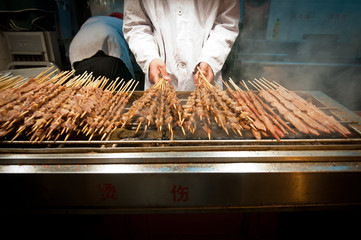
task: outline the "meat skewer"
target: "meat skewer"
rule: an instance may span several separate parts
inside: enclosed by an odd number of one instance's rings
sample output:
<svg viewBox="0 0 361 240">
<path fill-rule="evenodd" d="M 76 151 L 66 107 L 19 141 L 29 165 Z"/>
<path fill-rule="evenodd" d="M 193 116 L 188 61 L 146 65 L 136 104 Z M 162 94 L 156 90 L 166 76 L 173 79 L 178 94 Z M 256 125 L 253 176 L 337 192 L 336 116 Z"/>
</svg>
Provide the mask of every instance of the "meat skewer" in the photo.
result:
<svg viewBox="0 0 361 240">
<path fill-rule="evenodd" d="M 147 89 L 141 97 L 135 101 L 126 113 L 121 116 L 120 123 L 122 124 L 121 128 L 122 128 L 129 122 L 142 110 L 145 105 L 150 103 L 151 102 L 153 97 L 159 92 L 157 90 L 154 85 L 152 88 Z"/>
<path fill-rule="evenodd" d="M 45 71 L 34 78 L 30 78 L 28 81 L 21 85 L 20 86 L 7 89 L 3 90 L 1 95 L 0 96 L 0 107 L 4 108 L 5 105 L 10 104 L 14 104 L 13 105 L 24 100 L 25 99 L 29 96 L 35 93 L 41 89 L 43 85 L 42 85 L 45 81 L 48 82 L 55 82 L 56 78 L 61 77 L 64 73 L 59 74 L 49 80 L 50 74 L 51 76 L 54 72 L 51 73 L 45 76 L 41 76 L 51 69 L 52 68 L 50 68 Z M 72 70 L 71 75 L 73 72 Z"/>
<path fill-rule="evenodd" d="M 48 124 L 48 122 L 51 117 L 51 115 L 47 109 L 46 110 L 47 103 L 51 102 L 54 98 L 55 100 L 61 92 L 65 89 L 57 83 L 54 87 L 56 89 L 50 89 L 50 94 L 45 96 L 41 96 L 43 99 L 43 104 L 38 106 L 40 107 L 36 110 L 35 108 L 29 115 L 29 117 L 24 117 L 20 120 L 24 120 L 23 121 L 22 125 L 18 128 L 17 133 L 13 139 L 12 140 L 12 141 L 16 139 L 21 133 L 23 131 L 27 128 L 31 126 L 39 126 Z"/>
<path fill-rule="evenodd" d="M 277 114 L 265 103 L 255 94 L 254 95 L 252 91 L 251 93 L 252 95 L 256 100 L 264 109 L 264 111 L 267 115 L 272 121 L 275 124 L 277 133 L 278 132 L 281 131 L 283 132 L 277 135 L 283 136 L 284 134 L 288 134 L 288 133 L 284 127 L 285 127 L 290 131 L 295 134 L 298 134 L 291 128 L 280 118 L 278 114 Z M 249 92 L 250 91 L 245 83 L 243 81 L 243 84 L 246 88 Z M 258 91 L 258 89 L 251 81 L 250 84 L 256 88 Z"/>
<path fill-rule="evenodd" d="M 277 120 L 267 113 L 260 101 L 257 99 L 255 94 L 250 90 L 249 89 L 245 83 L 243 83 L 244 87 L 248 90 L 245 92 L 237 86 L 235 85 L 233 81 L 230 81 L 231 83 L 240 94 L 241 97 L 253 113 L 253 117 L 258 120 L 256 121 L 262 122 L 262 128 L 261 130 L 253 129 L 252 133 L 257 138 L 255 139 L 260 139 L 261 135 L 259 131 L 261 131 L 264 136 L 267 130 L 268 131 L 279 141 L 280 137 L 284 137 L 285 133 L 279 127 L 280 125 Z"/>
<path fill-rule="evenodd" d="M 88 132 L 91 127 L 97 126 L 96 130 L 107 134 L 113 130 L 111 120 L 117 118 L 114 116 L 117 112 L 120 115 L 123 108 L 122 101 L 126 99 L 126 96 L 119 96 L 125 92 L 116 95 L 112 99 L 112 105 L 106 104 L 102 111 L 98 108 L 104 101 L 103 92 L 108 94 L 109 98 L 114 93 L 110 91 L 118 88 L 117 80 L 105 88 L 109 79 L 103 78 L 99 78 L 94 81 L 91 74 L 85 73 L 68 81 L 68 79 L 74 72 L 65 71 L 50 78 L 54 71 L 47 74 L 45 72 L 18 87 L 1 91 L 7 94 L 2 100 L 2 106 L 0 111 L 4 113 L 1 117 L 3 120 L 0 131 L 1 137 L 5 136 L 11 132 L 16 131 L 11 141 L 13 141 L 22 134 L 29 136 L 31 142 L 40 141 L 46 138 L 57 140 L 61 135 L 66 134 L 64 142 L 69 138 L 71 132 L 76 131 L 80 132 L 79 126 L 85 125 L 83 129 Z M 108 110 L 101 121 L 92 120 L 92 112 L 97 110 L 101 115 L 107 107 Z M 88 98 L 93 97 L 92 95 L 100 95 L 92 100 L 94 103 L 88 102 Z M 92 135 L 96 132 L 90 131 Z M 65 85 L 61 85 L 66 81 Z M 98 121 L 98 125 L 94 124 Z"/>
<path fill-rule="evenodd" d="M 284 137 L 284 133 L 275 125 L 273 123 L 269 115 L 264 109 L 262 105 L 258 100 L 256 97 L 254 92 L 248 88 L 246 84 L 244 83 L 243 83 L 245 87 L 248 91 L 247 90 L 247 94 L 254 105 L 257 113 L 258 114 L 260 119 L 265 125 L 267 129 L 272 135 L 275 138 L 279 141 L 280 141 L 280 137 Z"/>
<path fill-rule="evenodd" d="M 19 85 L 8 85 L 7 89 L 2 90 L 0 96 L 0 137 L 11 136 L 12 141 L 23 135 L 29 137 L 30 141 L 56 140 L 61 137 L 67 142 L 72 132 L 82 133 L 89 137 L 89 141 L 97 134 L 102 141 L 119 127 L 123 127 L 128 123 L 136 123 L 135 134 L 144 129 L 144 134 L 151 125 L 164 135 L 168 133 L 172 141 L 174 137 L 174 128 L 179 127 L 185 136 L 187 130 L 193 133 L 197 131 L 204 131 L 210 140 L 217 127 L 229 135 L 235 134 L 242 136 L 243 129 L 250 130 L 255 138 L 260 140 L 262 136 L 271 136 L 279 140 L 290 132 L 298 134 L 289 124 L 293 125 L 299 132 L 316 135 L 324 133 L 338 132 L 346 137 L 352 133 L 333 117 L 328 115 L 312 104 L 293 92 L 274 82 L 270 82 L 264 78 L 249 82 L 257 90 L 259 94 L 248 88 L 243 80 L 244 91 L 232 81 L 225 83 L 226 91 L 217 86 L 211 85 L 200 71 L 199 85 L 190 95 L 185 105 L 182 106 L 173 87 L 167 81 L 160 79 L 152 88 L 147 90 L 140 99 L 134 102 L 127 112 L 123 113 L 124 108 L 134 91 L 137 84 L 134 80 L 126 83 L 117 79 L 112 82 L 104 77 L 99 77 L 95 80 L 91 73 L 70 78 L 74 72 L 65 71 L 54 75 L 55 71 L 50 70 Z M 8 78 L 16 82 L 21 78 L 4 77 L 0 76 L 0 88 L 4 87 Z"/>
<path fill-rule="evenodd" d="M 35 127 L 33 125 L 32 131 L 33 135 L 31 139 L 32 140 L 36 141 L 38 137 L 39 137 L 37 133 L 40 129 L 45 129 L 40 131 L 44 133 L 44 137 L 39 139 L 44 139 L 46 136 L 49 140 L 53 136 L 52 134 L 53 132 L 58 133 L 54 141 L 64 133 L 69 133 L 65 138 L 65 142 L 71 133 L 77 126 L 76 122 L 83 113 L 83 109 L 79 106 L 79 102 L 78 97 L 82 89 L 81 83 L 89 81 L 87 80 L 91 75 L 83 77 L 81 80 L 78 76 L 66 84 L 74 85 L 70 88 L 66 88 L 66 90 L 62 96 L 55 99 L 54 105 L 50 107 L 53 113 L 51 119 L 45 123 L 46 122 L 39 122 L 40 124 Z M 75 79 L 79 82 L 75 83 Z"/>
<path fill-rule="evenodd" d="M 94 115 L 92 119 L 88 124 L 88 131 L 87 129 L 86 135 L 90 135 L 89 141 L 91 140 L 97 130 L 101 128 L 104 123 L 105 120 L 106 122 L 107 117 L 106 117 L 109 112 L 110 106 L 111 108 L 113 101 L 114 103 L 114 98 L 113 93 L 107 90 L 103 91 L 101 88 L 97 88 L 99 89 L 98 91 L 101 96 L 99 97 L 99 101 L 96 105 L 95 110 L 96 108 L 96 112 Z"/>
<path fill-rule="evenodd" d="M 99 117 L 94 116 L 94 112 L 101 114 L 106 113 L 105 118 L 109 113 L 114 106 L 110 104 L 119 96 L 113 96 L 113 92 L 109 91 L 108 89 L 104 89 L 106 84 L 109 80 L 103 77 L 96 79 L 94 82 L 91 78 L 85 79 L 77 85 L 83 85 L 81 86 L 74 85 L 80 88 L 74 96 L 68 101 L 68 105 L 73 107 L 69 111 L 65 116 L 66 121 L 61 124 L 62 129 L 55 139 L 56 139 L 65 132 L 68 133 L 63 141 L 66 141 L 69 136 L 71 132 L 77 130 L 77 128 L 86 122 L 86 126 L 82 128 L 85 135 L 91 134 L 89 140 L 91 140 L 98 129 L 97 127 L 102 127 L 108 124 L 109 121 L 103 117 L 101 122 Z M 111 83 L 112 88 L 116 83 Z M 78 129 L 78 133 L 81 131 Z"/>
<path fill-rule="evenodd" d="M 26 116 L 29 116 L 39 109 L 41 106 L 45 104 L 53 98 L 61 91 L 60 84 L 55 82 L 57 81 L 59 82 L 63 80 L 65 74 L 66 73 L 62 73 L 55 76 L 45 82 L 43 79 L 43 83 L 39 84 L 39 81 L 36 79 L 28 85 L 33 84 L 33 89 L 40 89 L 39 91 L 33 92 L 26 94 L 25 93 L 26 97 L 22 96 L 21 100 L 18 100 L 16 105 L 10 105 L 8 104 L 1 109 L 2 110 L 14 108 L 14 111 L 6 111 L 3 117 L 7 117 L 8 121 L 2 126 L 7 128 L 7 129 L 11 128 L 13 124 L 20 124 L 22 123 L 16 132 L 16 134 L 12 141 L 17 137 L 29 126 L 28 122 L 24 122 L 24 118 L 32 119 Z M 34 86 L 38 83 L 38 87 Z M 65 76 L 65 77 L 69 77 L 70 75 Z M 9 133 L 10 131 L 6 132 Z"/>
<path fill-rule="evenodd" d="M 110 136 L 113 131 L 115 131 L 120 124 L 119 120 L 122 112 L 125 106 L 135 90 L 139 82 L 137 82 L 134 87 L 130 94 L 126 93 L 125 93 L 120 101 L 121 103 L 119 107 L 115 113 L 113 118 L 110 122 L 108 126 L 105 127 L 104 133 L 101 139 L 102 140 L 108 135 Z"/>
<path fill-rule="evenodd" d="M 129 81 L 126 85 L 126 86 L 123 93 L 123 91 L 119 91 L 121 92 L 113 96 L 113 92 L 112 92 L 108 90 L 104 90 L 104 92 L 111 93 L 112 95 L 110 99 L 109 100 L 108 104 L 109 108 L 104 111 L 105 113 L 102 117 L 102 118 L 97 121 L 93 125 L 95 129 L 92 133 L 91 137 L 89 138 L 89 142 L 98 130 L 100 135 L 103 132 L 104 128 L 108 127 L 110 123 L 110 120 L 114 118 L 115 117 L 115 113 L 122 105 L 122 98 L 124 101 L 124 97 L 123 94 L 128 94 L 127 93 L 128 89 L 132 88 L 134 81 Z"/>
<path fill-rule="evenodd" d="M 250 126 L 256 128 L 253 130 L 258 130 L 262 132 L 268 131 L 266 129 L 266 127 L 259 119 L 255 112 L 256 111 L 253 105 L 250 103 L 248 98 L 243 94 L 242 95 L 243 90 L 238 87 L 233 81 L 234 80 L 230 79 L 230 82 L 237 91 L 236 90 L 235 94 L 232 94 L 234 97 L 240 104 L 245 111 L 249 114 L 252 119 L 252 124 L 250 124 Z M 252 109 L 248 106 L 252 106 Z M 238 96 L 235 95 L 238 94 Z"/>
<path fill-rule="evenodd" d="M 267 111 L 270 112 L 273 117 L 280 125 L 279 125 L 274 121 L 285 134 L 287 134 L 287 131 L 282 127 L 285 127 L 291 132 L 295 134 L 298 134 L 293 129 L 289 127 L 287 123 L 285 123 L 281 117 L 272 110 L 274 109 L 271 108 L 259 98 L 260 97 L 256 95 L 256 97 L 258 100 Z"/>
<path fill-rule="evenodd" d="M 166 133 L 163 130 L 167 129 L 170 133 L 170 139 L 173 140 L 174 133 L 173 128 L 178 125 L 178 126 L 182 127 L 180 123 L 181 121 L 181 109 L 180 101 L 176 95 L 175 90 L 167 81 L 163 79 L 159 79 L 155 85 L 151 88 L 146 90 L 144 94 L 139 99 L 135 101 L 126 113 L 122 115 L 120 122 L 122 122 L 122 129 L 129 121 L 130 123 L 134 117 L 137 124 L 135 132 L 136 134 L 140 130 L 142 125 L 144 125 L 144 135 L 150 125 L 154 125 L 159 132 Z"/>
<path fill-rule="evenodd" d="M 15 87 L 20 86 L 28 79 L 26 77 L 18 76 L 6 75 L 8 76 L 1 76 L 0 79 L 0 91 Z"/>
<path fill-rule="evenodd" d="M 286 109 L 276 98 L 267 91 L 265 90 L 255 82 L 252 82 L 260 88 L 256 89 L 259 90 L 259 96 L 272 105 L 280 114 L 284 116 L 284 118 L 290 122 L 297 130 L 303 133 L 308 134 L 310 133 L 309 127 L 300 119 L 291 112 Z"/>
<path fill-rule="evenodd" d="M 183 127 L 188 130 L 193 134 L 197 128 L 197 125 L 202 125 L 202 129 L 207 133 L 208 139 L 211 139 L 211 134 L 212 130 L 208 125 L 211 120 L 208 111 L 210 111 L 210 97 L 209 93 L 207 89 L 209 86 L 208 82 L 201 71 L 198 69 L 203 78 L 199 77 L 199 86 L 192 92 L 188 98 L 186 103 L 183 107 L 183 115 L 180 124 L 182 128 L 183 134 L 185 134 Z"/>
<path fill-rule="evenodd" d="M 330 134 L 330 133 L 329 129 L 314 120 L 307 115 L 305 114 L 299 109 L 291 102 L 284 98 L 275 90 L 269 86 L 266 85 L 259 82 L 261 84 L 266 87 L 268 87 L 268 91 L 280 101 L 285 107 L 291 111 L 298 117 L 311 127 L 310 129 L 312 128 L 320 131 L 323 132 Z"/>
<path fill-rule="evenodd" d="M 127 88 L 116 93 L 113 97 L 111 101 L 111 105 L 106 115 L 99 124 L 98 123 L 97 129 L 100 129 L 99 132 L 100 135 L 106 127 L 110 124 L 110 121 L 114 121 L 114 119 L 118 116 L 119 110 L 120 112 L 123 108 L 123 101 L 127 98 L 128 92 L 132 87 L 134 82 L 132 82 L 132 84 Z M 105 90 L 108 91 L 110 90 Z"/>
<path fill-rule="evenodd" d="M 226 91 L 223 91 L 219 88 L 213 88 L 215 89 L 211 89 L 211 93 L 213 93 L 215 98 L 217 102 L 220 107 L 220 114 L 218 114 L 218 119 L 219 119 L 222 126 L 223 128 L 224 126 L 226 133 L 227 131 L 227 127 L 229 127 L 239 134 L 241 137 L 242 135 L 241 130 L 243 129 L 239 122 L 238 118 L 236 116 L 232 111 L 230 107 L 227 106 L 233 102 L 231 98 L 227 95 Z M 216 94 L 218 94 L 218 98 L 217 96 Z"/>
<path fill-rule="evenodd" d="M 302 111 L 304 111 L 307 115 L 315 120 L 321 124 L 323 124 L 328 127 L 332 130 L 335 130 L 342 134 L 342 135 L 346 137 L 352 133 L 332 116 L 330 116 L 325 113 L 310 102 L 307 101 L 292 91 L 290 91 L 280 85 L 277 85 L 279 86 L 273 84 L 273 85 L 278 93 L 286 99 L 290 101 Z M 269 83 L 266 79 L 263 80 L 267 81 Z"/>
<path fill-rule="evenodd" d="M 246 116 L 238 104 L 233 101 L 228 95 L 226 91 L 221 90 L 221 89 L 210 84 L 203 74 L 199 68 L 198 70 L 200 73 L 199 86 L 191 93 L 183 110 L 184 126 L 193 133 L 197 127 L 197 125 L 201 125 L 201 127 L 206 133 L 209 139 L 211 138 L 211 126 L 213 122 L 211 119 L 229 135 L 229 129 L 232 129 L 237 135 L 238 133 L 241 137 L 243 128 L 238 117 L 239 116 L 245 117 Z M 195 120 L 199 119 L 199 121 Z"/>
<path fill-rule="evenodd" d="M 233 85 L 236 90 L 236 91 L 232 90 L 230 86 L 227 83 L 223 81 L 228 91 L 231 95 L 235 101 L 233 104 L 235 103 L 239 104 L 234 108 L 236 110 L 235 111 L 240 113 L 239 117 L 241 126 L 246 129 L 249 129 L 257 140 L 261 140 L 261 136 L 259 128 L 260 129 L 262 129 L 266 130 L 264 125 L 260 121 L 250 108 L 247 105 L 243 99 L 237 94 L 242 90 L 237 86 L 235 85 L 232 79 L 229 79 L 229 82 Z"/>
</svg>

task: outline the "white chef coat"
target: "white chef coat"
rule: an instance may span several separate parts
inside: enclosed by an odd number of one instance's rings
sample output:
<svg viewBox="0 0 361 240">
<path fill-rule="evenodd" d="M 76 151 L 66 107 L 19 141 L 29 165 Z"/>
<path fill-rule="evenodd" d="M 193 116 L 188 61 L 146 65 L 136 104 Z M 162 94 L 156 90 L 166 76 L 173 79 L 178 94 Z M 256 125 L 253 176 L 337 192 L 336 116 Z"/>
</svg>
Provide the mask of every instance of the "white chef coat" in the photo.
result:
<svg viewBox="0 0 361 240">
<path fill-rule="evenodd" d="M 195 88 L 193 79 L 195 67 L 201 62 L 206 62 L 213 68 L 214 78 L 218 83 L 222 67 L 227 57 L 238 34 L 238 25 L 240 13 L 239 0 L 171 0 L 167 1 L 163 0 L 125 0 L 124 7 L 124 22 L 123 29 L 124 35 L 139 65 L 145 74 L 145 89 L 152 86 L 148 78 L 149 66 L 150 62 L 156 58 L 161 58 L 166 64 L 167 71 L 171 76 L 171 84 L 179 91 L 190 91 Z"/>
<path fill-rule="evenodd" d="M 134 79 L 134 73 L 129 53 L 129 49 L 122 30 L 123 20 L 114 17 L 106 16 L 95 16 L 88 19 L 82 26 L 71 42 L 69 49 L 69 57 L 72 67 L 75 62 L 78 62 L 91 57 L 95 55 L 99 50 L 103 51 L 106 55 L 118 58 L 122 60 L 133 77 Z"/>
</svg>

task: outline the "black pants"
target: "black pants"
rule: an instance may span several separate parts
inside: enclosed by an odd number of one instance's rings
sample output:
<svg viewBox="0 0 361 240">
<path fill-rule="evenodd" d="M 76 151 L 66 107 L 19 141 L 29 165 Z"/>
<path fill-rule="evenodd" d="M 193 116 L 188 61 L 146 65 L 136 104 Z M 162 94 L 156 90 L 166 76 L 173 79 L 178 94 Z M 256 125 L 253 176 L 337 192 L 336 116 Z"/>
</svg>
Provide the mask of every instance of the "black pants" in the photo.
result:
<svg viewBox="0 0 361 240">
<path fill-rule="evenodd" d="M 107 77 L 110 81 L 115 79 L 119 77 L 120 79 L 129 80 L 133 78 L 123 61 L 119 59 L 105 54 L 101 51 L 98 51 L 95 55 L 90 58 L 74 63 L 75 74 L 80 75 L 87 71 L 88 73 L 92 72 L 94 77 L 103 76 Z"/>
</svg>

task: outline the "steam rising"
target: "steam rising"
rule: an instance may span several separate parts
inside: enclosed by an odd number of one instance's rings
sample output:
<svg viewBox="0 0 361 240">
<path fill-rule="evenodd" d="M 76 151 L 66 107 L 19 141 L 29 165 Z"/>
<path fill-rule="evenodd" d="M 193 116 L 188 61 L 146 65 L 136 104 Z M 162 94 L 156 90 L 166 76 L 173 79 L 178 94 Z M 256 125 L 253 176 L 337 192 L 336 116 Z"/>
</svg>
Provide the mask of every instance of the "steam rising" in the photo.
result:
<svg viewBox="0 0 361 240">
<path fill-rule="evenodd" d="M 244 0 L 243 11 L 241 12 L 242 18 L 240 25 L 240 34 L 234 46 L 227 62 L 226 77 L 231 77 L 237 81 L 263 77 L 278 82 L 290 90 L 299 91 L 321 91 L 342 104 L 352 110 L 361 110 L 361 24 L 356 24 L 361 22 L 361 0 L 353 1 L 343 1 L 339 0 L 331 1 L 321 0 L 317 1 L 307 0 L 300 1 L 278 0 Z"/>
</svg>

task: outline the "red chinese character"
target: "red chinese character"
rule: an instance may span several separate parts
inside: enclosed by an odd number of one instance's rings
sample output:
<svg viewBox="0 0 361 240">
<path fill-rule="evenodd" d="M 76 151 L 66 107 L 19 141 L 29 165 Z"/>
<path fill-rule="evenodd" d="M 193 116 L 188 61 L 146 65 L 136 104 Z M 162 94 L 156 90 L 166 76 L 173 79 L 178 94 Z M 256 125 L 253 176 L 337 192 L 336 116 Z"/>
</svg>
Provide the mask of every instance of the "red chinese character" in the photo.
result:
<svg viewBox="0 0 361 240">
<path fill-rule="evenodd" d="M 181 185 L 174 185 L 171 192 L 173 196 L 173 201 L 176 202 L 182 201 L 184 202 L 188 201 L 188 193 L 189 187 L 184 187 Z"/>
<path fill-rule="evenodd" d="M 114 185 L 110 184 L 98 184 L 98 187 L 102 197 L 101 200 L 111 199 L 116 200 L 117 200 L 117 197 L 115 197 L 115 192 L 116 190 Z"/>
</svg>

